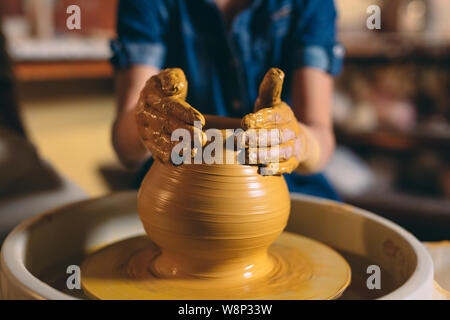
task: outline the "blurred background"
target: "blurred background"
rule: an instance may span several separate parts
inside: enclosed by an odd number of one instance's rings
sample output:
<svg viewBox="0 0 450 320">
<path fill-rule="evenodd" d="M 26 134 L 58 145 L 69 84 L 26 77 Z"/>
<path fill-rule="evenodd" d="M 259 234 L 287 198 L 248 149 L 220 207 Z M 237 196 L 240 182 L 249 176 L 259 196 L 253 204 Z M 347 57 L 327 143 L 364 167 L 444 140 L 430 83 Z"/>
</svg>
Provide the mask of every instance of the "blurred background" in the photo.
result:
<svg viewBox="0 0 450 320">
<path fill-rule="evenodd" d="M 326 173 L 345 201 L 389 218 L 411 231 L 422 240 L 440 240 L 450 238 L 450 26 L 450 0 L 336 0 L 339 13 L 339 39 L 346 49 L 345 71 L 337 78 L 334 106 L 334 118 L 338 147 Z M 109 39 L 114 36 L 117 0 L 1 0 L 0 5 L 1 25 L 12 62 L 21 114 L 27 136 L 44 159 L 62 175 L 82 188 L 88 197 L 99 196 L 114 191 L 132 188 L 136 183 L 136 172 L 124 171 L 114 154 L 110 140 L 111 127 L 115 111 L 113 71 L 108 61 L 110 56 Z M 82 9 L 81 30 L 68 30 L 66 26 L 67 6 L 77 3 Z M 381 7 L 381 30 L 368 30 L 365 23 L 370 14 L 366 10 L 373 3 Z"/>
</svg>

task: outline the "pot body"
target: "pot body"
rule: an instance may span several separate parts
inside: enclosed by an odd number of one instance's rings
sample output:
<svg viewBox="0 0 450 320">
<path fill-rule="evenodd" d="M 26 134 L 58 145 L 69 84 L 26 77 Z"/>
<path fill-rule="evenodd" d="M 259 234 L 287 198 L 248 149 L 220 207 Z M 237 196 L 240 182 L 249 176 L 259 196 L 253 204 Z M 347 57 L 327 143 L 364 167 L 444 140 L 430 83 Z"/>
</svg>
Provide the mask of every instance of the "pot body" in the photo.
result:
<svg viewBox="0 0 450 320">
<path fill-rule="evenodd" d="M 167 276 L 188 274 L 201 277 L 224 277 L 241 272 L 253 264 L 254 274 L 257 268 L 270 269 L 270 264 L 267 260 L 267 250 L 271 243 L 276 239 L 286 226 L 290 210 L 289 190 L 282 176 L 263 176 L 257 173 L 258 167 L 235 164 L 186 164 L 176 167 L 171 164 L 164 164 L 156 160 L 142 182 L 138 197 L 138 210 L 140 218 L 148 235 L 162 249 L 162 254 L 155 263 L 155 272 Z"/>
</svg>

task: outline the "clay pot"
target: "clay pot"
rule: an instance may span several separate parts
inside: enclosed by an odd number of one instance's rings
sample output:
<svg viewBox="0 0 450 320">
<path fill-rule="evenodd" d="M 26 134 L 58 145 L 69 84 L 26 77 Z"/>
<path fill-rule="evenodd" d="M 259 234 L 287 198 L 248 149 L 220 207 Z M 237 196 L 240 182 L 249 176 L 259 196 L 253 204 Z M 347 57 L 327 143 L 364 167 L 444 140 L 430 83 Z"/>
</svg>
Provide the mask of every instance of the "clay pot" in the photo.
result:
<svg viewBox="0 0 450 320">
<path fill-rule="evenodd" d="M 238 164 L 184 164 L 180 166 L 155 161 L 142 183 L 138 198 L 138 210 L 140 218 L 148 235 L 161 249 L 161 255 L 153 262 L 152 271 L 162 277 L 187 276 L 206 278 L 219 278 L 236 277 L 244 279 L 264 274 L 270 271 L 273 265 L 267 253 L 268 248 L 286 226 L 290 209 L 290 204 L 288 188 L 282 176 L 263 176 L 258 173 L 258 167 Z"/>
</svg>

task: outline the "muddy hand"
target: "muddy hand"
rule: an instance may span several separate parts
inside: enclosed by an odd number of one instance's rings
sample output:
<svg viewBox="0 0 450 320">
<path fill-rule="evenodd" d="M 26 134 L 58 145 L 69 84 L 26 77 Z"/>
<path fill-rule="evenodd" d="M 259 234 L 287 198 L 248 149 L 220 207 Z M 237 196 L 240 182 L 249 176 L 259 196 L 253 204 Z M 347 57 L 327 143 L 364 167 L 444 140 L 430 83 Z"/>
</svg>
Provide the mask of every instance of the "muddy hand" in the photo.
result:
<svg viewBox="0 0 450 320">
<path fill-rule="evenodd" d="M 136 111 L 136 116 L 139 134 L 144 144 L 151 152 L 153 157 L 165 162 L 170 161 L 173 147 L 180 142 L 171 140 L 172 132 L 178 129 L 187 129 L 191 134 L 191 138 L 201 142 L 202 147 L 206 142 L 206 136 L 201 128 L 205 125 L 205 120 L 204 116 L 185 101 L 187 93 L 187 83 L 183 70 L 176 68 L 164 70 L 150 78 L 141 92 Z M 196 151 L 193 147 L 190 156 L 194 156 Z"/>
<path fill-rule="evenodd" d="M 246 144 L 248 161 L 251 164 L 257 164 L 261 165 L 260 173 L 264 175 L 273 175 L 292 172 L 299 164 L 302 159 L 301 145 L 302 141 L 302 126 L 298 122 L 291 108 L 281 100 L 281 94 L 284 77 L 284 73 L 280 69 L 272 68 L 266 74 L 259 88 L 259 96 L 255 103 L 255 112 L 247 115 L 242 120 L 242 126 L 245 131 L 242 137 Z"/>
</svg>

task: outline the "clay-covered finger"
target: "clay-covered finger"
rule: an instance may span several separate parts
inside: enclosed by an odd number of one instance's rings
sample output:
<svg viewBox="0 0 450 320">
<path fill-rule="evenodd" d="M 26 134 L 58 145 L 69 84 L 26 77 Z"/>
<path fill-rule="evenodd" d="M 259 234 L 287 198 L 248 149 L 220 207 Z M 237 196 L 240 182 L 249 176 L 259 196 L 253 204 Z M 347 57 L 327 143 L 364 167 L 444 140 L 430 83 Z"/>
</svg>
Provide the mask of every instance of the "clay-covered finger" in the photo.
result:
<svg viewBox="0 0 450 320">
<path fill-rule="evenodd" d="M 273 106 L 281 102 L 281 94 L 284 78 L 284 72 L 277 68 L 271 68 L 265 75 L 260 85 L 259 90 L 259 95 L 255 103 L 255 111 L 257 111 L 261 108 Z"/>
<path fill-rule="evenodd" d="M 141 134 L 142 128 L 147 128 L 154 132 L 161 133 L 165 133 L 171 135 L 176 129 L 186 130 L 189 132 L 193 140 L 196 139 L 202 143 L 204 146 L 206 142 L 206 135 L 202 130 L 201 121 L 197 122 L 196 125 L 191 125 L 174 117 L 164 115 L 155 108 L 151 107 L 149 108 L 140 108 L 136 115 L 136 117 L 138 124 L 138 129 Z"/>
<path fill-rule="evenodd" d="M 277 163 L 271 163 L 265 166 L 260 167 L 259 172 L 263 175 L 278 175 L 287 173 L 288 174 L 295 170 L 299 163 L 298 161 L 294 156 L 286 161 Z"/>
<path fill-rule="evenodd" d="M 263 108 L 258 111 L 254 113 L 247 114 L 242 120 L 241 124 L 243 129 L 246 130 L 251 128 L 255 129 L 272 128 L 280 127 L 286 124 L 296 118 L 292 110 L 289 106 L 284 103 L 280 103 L 279 105 L 272 107 Z"/>
<path fill-rule="evenodd" d="M 193 142 L 199 142 L 203 147 L 207 142 L 207 137 L 201 126 L 190 125 L 180 121 L 178 119 L 174 118 L 169 118 L 165 127 L 164 130 L 165 133 L 171 135 L 175 132 L 179 130 L 184 130 L 188 132 Z"/>
<path fill-rule="evenodd" d="M 152 128 L 150 126 L 138 125 L 138 131 L 142 141 L 145 146 L 152 154 L 154 158 L 157 158 L 164 162 L 170 161 L 170 156 L 173 145 L 170 140 L 170 136 L 168 136 L 161 132 L 156 131 Z M 143 113 L 139 113 L 137 119 L 138 117 L 138 124 L 140 120 L 144 115 Z"/>
<path fill-rule="evenodd" d="M 152 154 L 154 158 L 156 158 L 162 161 L 162 162 L 166 162 L 170 161 L 171 157 L 171 151 L 174 145 L 172 141 L 162 138 L 165 136 L 156 136 L 156 137 L 149 139 L 143 139 L 143 143 Z"/>
<path fill-rule="evenodd" d="M 203 115 L 197 110 L 191 106 L 185 101 L 180 99 L 168 98 L 163 98 L 159 103 L 152 106 L 153 107 L 164 116 L 169 117 L 174 117 L 188 124 L 194 125 L 195 122 L 200 122 L 203 127 L 205 124 L 205 119 Z"/>
<path fill-rule="evenodd" d="M 137 125 L 138 132 L 142 140 L 147 140 L 152 138 L 152 134 L 151 133 L 155 130 L 150 130 L 151 116 L 151 115 L 143 109 L 136 113 L 136 117 Z"/>
<path fill-rule="evenodd" d="M 273 163 L 284 162 L 294 156 L 294 141 L 292 140 L 287 143 L 271 147 L 264 148 L 258 147 L 260 148 L 248 148 L 248 159 L 250 164 L 264 164 Z"/>
<path fill-rule="evenodd" d="M 252 147 L 256 147 L 260 146 L 263 147 L 272 146 L 280 144 L 283 139 L 282 133 L 280 129 L 250 129 L 242 133 L 241 139 L 246 146 Z"/>
<path fill-rule="evenodd" d="M 249 147 L 263 147 L 279 145 L 287 142 L 296 138 L 296 133 L 293 128 L 289 126 L 285 128 L 275 129 L 250 129 L 240 134 L 241 143 Z"/>
<path fill-rule="evenodd" d="M 168 162 L 172 160 L 172 153 L 176 152 L 178 156 L 183 156 L 194 157 L 196 150 L 188 140 L 187 145 L 190 148 L 181 148 L 175 149 L 176 146 L 181 143 L 185 143 L 182 141 L 173 141 L 171 136 L 166 134 L 162 134 L 158 136 L 155 136 L 151 139 L 143 140 L 144 145 L 152 152 L 153 156 L 159 159 L 163 162 Z M 184 152 L 188 152 L 189 154 L 184 155 Z"/>
<path fill-rule="evenodd" d="M 147 81 L 144 87 L 141 91 L 138 106 L 143 104 L 149 107 L 154 107 L 158 109 L 163 106 L 158 106 L 162 99 L 168 98 L 184 102 L 187 94 L 187 81 L 183 71 L 178 68 L 168 68 L 153 76 Z"/>
<path fill-rule="evenodd" d="M 170 97 L 175 97 L 184 100 L 187 94 L 187 90 L 188 84 L 184 72 L 179 68 L 168 68 L 161 71 L 157 76 L 160 82 L 161 90 L 165 96 Z"/>
<path fill-rule="evenodd" d="M 154 131 L 164 133 L 170 135 L 177 130 L 186 130 L 191 136 L 191 140 L 198 139 L 195 141 L 200 141 L 203 146 L 206 142 L 206 135 L 202 130 L 202 126 L 194 126 L 186 123 L 174 117 L 164 117 L 155 109 L 151 108 L 141 114 L 145 115 L 146 121 L 142 121 L 142 125 L 146 125 Z M 139 122 L 139 116 L 138 119 Z"/>
<path fill-rule="evenodd" d="M 159 73 L 155 75 L 148 79 L 144 87 L 141 91 L 140 98 L 144 100 L 151 96 L 157 97 L 160 99 L 166 97 L 171 97 L 180 99 L 185 100 L 187 93 L 188 86 L 186 78 L 184 73 L 181 69 L 177 68 L 169 68 L 163 70 Z"/>
</svg>

